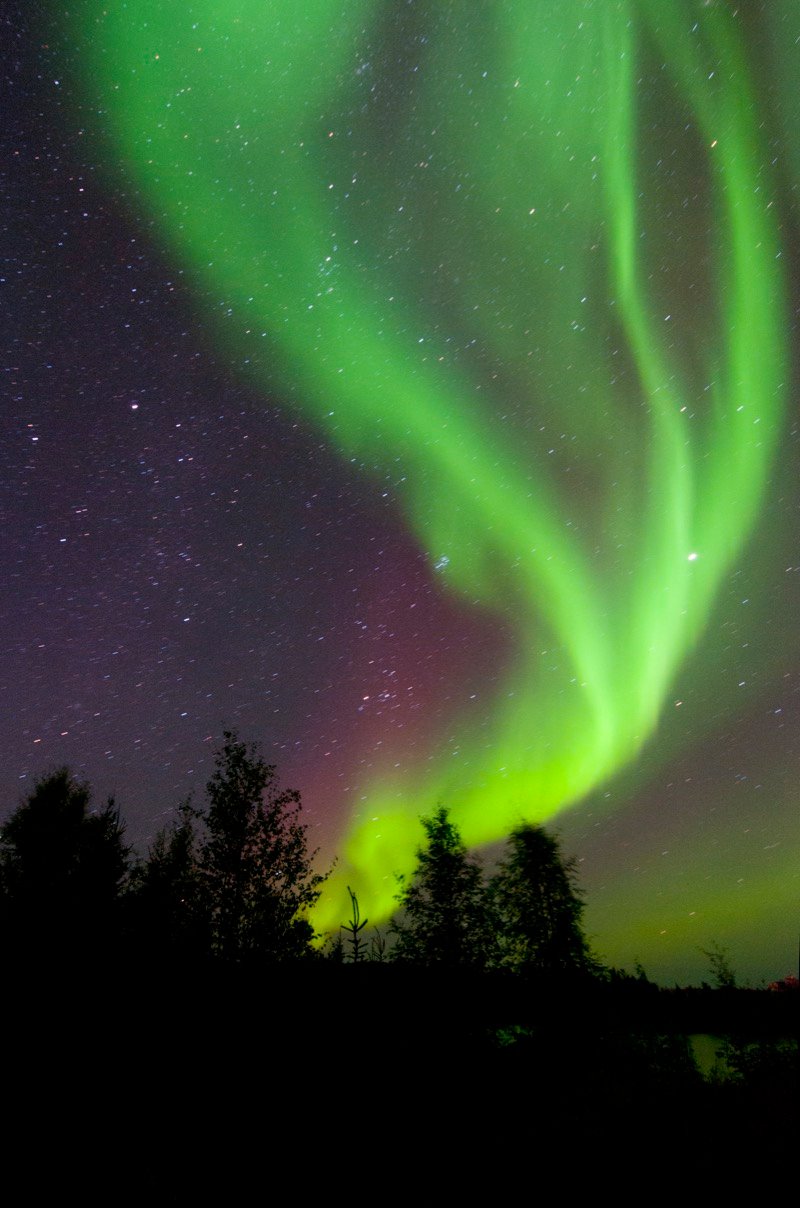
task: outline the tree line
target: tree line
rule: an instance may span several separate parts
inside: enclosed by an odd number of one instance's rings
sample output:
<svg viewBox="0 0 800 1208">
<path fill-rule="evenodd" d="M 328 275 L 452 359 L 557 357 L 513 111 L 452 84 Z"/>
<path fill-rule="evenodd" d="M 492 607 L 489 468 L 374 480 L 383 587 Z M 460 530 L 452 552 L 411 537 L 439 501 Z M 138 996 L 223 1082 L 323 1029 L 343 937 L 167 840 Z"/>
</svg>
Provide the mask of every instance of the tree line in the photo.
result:
<svg viewBox="0 0 800 1208">
<path fill-rule="evenodd" d="M 397 913 L 383 933 L 368 934 L 368 905 L 350 893 L 350 918 L 322 946 L 309 917 L 326 881 L 315 865 L 298 793 L 281 789 L 274 767 L 234 734 L 226 731 L 201 807 L 187 800 L 138 859 L 126 842 L 123 821 L 113 800 L 93 810 L 89 788 L 62 768 L 42 778 L 0 829 L 0 972 L 6 975 L 3 1009 L 6 1084 L 16 1061 L 18 1086 L 35 1086 L 37 1102 L 55 1086 L 84 1087 L 89 1069 L 103 1086 L 96 1102 L 106 1104 L 110 1088 L 138 1111 L 137 1080 L 148 1090 L 147 1118 L 164 1103 L 164 1130 L 174 1127 L 176 1102 L 189 1120 L 231 1118 L 237 1133 L 236 1160 L 240 1162 L 240 1111 L 252 1117 L 255 1086 L 293 1126 L 306 1117 L 315 1087 L 339 1089 L 348 1108 L 360 1103 L 393 1108 L 396 1134 L 412 1119 L 420 1135 L 436 1137 L 444 1119 L 470 1140 L 463 1153 L 490 1152 L 492 1174 L 536 1137 L 550 1156 L 569 1138 L 569 1160 L 591 1143 L 610 1153 L 621 1135 L 657 1163 L 679 1120 L 689 1148 L 702 1136 L 710 1156 L 734 1142 L 742 1151 L 758 1136 L 760 1150 L 779 1160 L 796 1137 L 796 995 L 739 991 L 724 949 L 708 950 L 718 990 L 660 990 L 645 978 L 602 968 L 587 944 L 575 861 L 564 856 L 557 838 L 539 825 L 517 826 L 491 875 L 469 854 L 449 811 L 441 806 L 421 822 L 421 840 L 413 870 L 397 884 Z M 687 1037 L 698 1032 L 719 1037 L 718 1066 L 702 1076 Z"/>
<path fill-rule="evenodd" d="M 494 875 L 487 880 L 479 861 L 470 856 L 447 809 L 442 806 L 422 822 L 426 842 L 419 848 L 413 874 L 400 880 L 398 899 L 400 911 L 389 927 L 394 940 L 393 958 L 419 965 L 480 970 L 501 968 L 520 973 L 596 973 L 601 966 L 592 956 L 582 927 L 583 901 L 577 886 L 575 859 L 563 857 L 558 839 L 540 826 L 522 823 L 509 836 L 506 853 Z"/>
<path fill-rule="evenodd" d="M 540 826 L 524 824 L 510 834 L 506 856 L 490 879 L 467 850 L 445 806 L 422 820 L 424 836 L 412 874 L 398 880 L 398 911 L 385 936 L 376 932 L 367 945 L 358 900 L 351 892 L 351 917 L 321 950 L 309 917 L 327 876 L 315 870 L 297 791 L 280 789 L 275 767 L 232 732 L 226 731 L 207 787 L 205 809 L 184 801 L 173 820 L 157 834 L 146 856 L 137 859 L 126 842 L 124 823 L 113 800 L 93 811 L 90 789 L 63 767 L 42 778 L 0 829 L 0 941 L 4 955 L 28 960 L 95 959 L 98 953 L 123 952 L 154 960 L 216 961 L 239 964 L 296 962 L 324 956 L 339 961 L 389 960 L 424 967 L 479 970 L 498 968 L 524 972 L 598 972 L 582 927 L 583 902 L 577 886 L 575 860 L 564 858 L 557 839 Z"/>
</svg>

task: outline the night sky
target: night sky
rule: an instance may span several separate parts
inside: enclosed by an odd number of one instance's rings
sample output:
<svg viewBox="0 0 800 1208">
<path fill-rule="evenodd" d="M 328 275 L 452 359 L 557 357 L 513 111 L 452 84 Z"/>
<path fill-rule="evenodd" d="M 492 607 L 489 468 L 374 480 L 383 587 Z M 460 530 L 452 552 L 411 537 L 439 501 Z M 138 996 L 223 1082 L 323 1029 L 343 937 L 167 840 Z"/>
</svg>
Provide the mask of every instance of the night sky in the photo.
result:
<svg viewBox="0 0 800 1208">
<path fill-rule="evenodd" d="M 491 861 L 504 834 L 523 818 L 554 826 L 578 861 L 593 948 L 617 966 L 640 961 L 658 981 L 698 981 L 709 969 L 701 948 L 723 943 L 742 978 L 774 980 L 796 968 L 800 904 L 797 365 L 800 9 L 794 1 L 586 0 L 386 0 L 208 0 L 180 5 L 78 3 L 13 7 L 4 32 L 3 176 L 2 637 L 0 737 L 3 811 L 11 810 L 42 773 L 64 763 L 91 782 L 98 803 L 113 793 L 140 851 L 190 792 L 200 802 L 224 728 L 260 744 L 287 787 L 298 787 L 321 868 L 339 857 L 316 923 L 343 921 L 349 883 L 372 921 L 385 920 L 420 837 L 419 815 L 448 804 L 466 840 Z"/>
</svg>

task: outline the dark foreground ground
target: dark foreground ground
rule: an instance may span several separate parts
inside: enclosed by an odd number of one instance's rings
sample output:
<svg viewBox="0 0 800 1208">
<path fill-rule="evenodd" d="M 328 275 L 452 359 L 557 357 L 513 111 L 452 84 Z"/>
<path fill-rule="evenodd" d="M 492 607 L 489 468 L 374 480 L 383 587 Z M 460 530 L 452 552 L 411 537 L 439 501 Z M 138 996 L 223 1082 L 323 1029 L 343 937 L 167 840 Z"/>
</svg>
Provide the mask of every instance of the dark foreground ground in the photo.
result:
<svg viewBox="0 0 800 1208">
<path fill-rule="evenodd" d="M 146 1196 L 169 1204 L 222 1196 L 224 1202 L 305 1200 L 322 1194 L 395 1200 L 533 1198 L 590 1186 L 615 1187 L 622 1199 L 653 1195 L 668 1186 L 734 1188 L 744 1180 L 781 1195 L 790 1188 L 798 1140 L 797 995 L 763 991 L 664 991 L 638 982 L 614 986 L 587 981 L 526 983 L 500 976 L 452 977 L 387 965 L 337 966 L 322 964 L 257 973 L 233 969 L 165 968 L 122 972 L 71 968 L 6 971 L 3 999 L 4 1169 L 31 1194 L 52 1184 L 109 1203 Z M 727 1046 L 727 1075 L 705 1080 L 695 1068 L 688 1036 L 711 1033 Z"/>
</svg>

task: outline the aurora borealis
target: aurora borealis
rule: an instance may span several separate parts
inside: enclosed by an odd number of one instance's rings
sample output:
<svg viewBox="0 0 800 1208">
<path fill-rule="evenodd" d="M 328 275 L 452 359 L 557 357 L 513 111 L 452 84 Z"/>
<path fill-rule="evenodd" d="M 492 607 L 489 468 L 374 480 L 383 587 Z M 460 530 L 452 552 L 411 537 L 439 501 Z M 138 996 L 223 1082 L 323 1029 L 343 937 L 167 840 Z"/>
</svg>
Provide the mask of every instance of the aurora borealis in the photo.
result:
<svg viewBox="0 0 800 1208">
<path fill-rule="evenodd" d="M 652 0 L 407 3 L 264 0 L 191 2 L 178 13 L 150 1 L 105 6 L 87 1 L 53 26 L 85 137 L 98 182 L 131 211 L 185 290 L 199 330 L 231 381 L 290 415 L 392 513 L 384 591 L 360 588 L 359 610 L 380 626 L 381 605 L 428 614 L 429 633 L 398 624 L 392 667 L 382 679 L 384 724 L 367 681 L 336 758 L 348 790 L 324 784 L 324 757 L 289 763 L 293 777 L 309 776 L 340 860 L 316 922 L 335 927 L 350 883 L 373 921 L 392 913 L 396 883 L 419 842 L 419 815 L 446 801 L 470 846 L 498 842 L 520 818 L 557 823 L 588 863 L 585 884 L 599 949 L 658 963 L 660 935 L 670 956 L 718 936 L 750 956 L 764 930 L 796 933 L 798 817 L 787 716 L 796 673 L 792 552 L 797 530 L 790 441 L 796 394 L 793 353 L 798 163 L 793 67 L 800 22 L 796 6 Z M 398 684 L 414 681 L 432 658 L 422 720 L 398 702 Z M 309 624 L 301 614 L 290 672 L 310 658 L 322 684 L 332 674 L 308 656 Z M 213 633 L 193 654 L 225 679 L 224 640 Z M 733 800 L 748 780 L 768 787 L 743 807 Z M 340 642 L 355 688 L 362 657 Z M 677 873 L 648 852 L 682 851 Z M 270 524 L 250 512 L 248 536 Z M 219 547 L 222 528 L 196 539 Z M 294 721 L 303 727 L 311 714 L 301 701 Z M 270 472 L 249 458 L 247 476 Z M 422 581 L 437 603 L 417 599 Z M 258 727 L 257 701 L 245 721 Z"/>
</svg>

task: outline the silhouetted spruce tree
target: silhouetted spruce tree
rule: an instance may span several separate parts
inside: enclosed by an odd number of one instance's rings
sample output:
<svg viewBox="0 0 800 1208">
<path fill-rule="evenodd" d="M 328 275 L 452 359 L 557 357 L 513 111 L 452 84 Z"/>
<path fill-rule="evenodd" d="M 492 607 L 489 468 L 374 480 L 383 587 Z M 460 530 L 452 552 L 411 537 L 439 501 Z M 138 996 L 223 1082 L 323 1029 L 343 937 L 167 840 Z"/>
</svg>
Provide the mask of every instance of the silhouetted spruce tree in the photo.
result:
<svg viewBox="0 0 800 1208">
<path fill-rule="evenodd" d="M 73 958 L 92 953 L 116 941 L 118 935 L 120 892 L 129 867 L 129 850 L 123 840 L 124 828 L 112 799 L 100 811 L 90 811 L 90 787 L 75 780 L 67 768 L 58 769 L 37 782 L 30 796 L 20 804 L 0 830 L 0 918 L 6 949 L 27 960 Z"/>
<path fill-rule="evenodd" d="M 206 836 L 200 846 L 199 865 L 203 895 L 208 911 L 212 952 L 225 960 L 239 961 L 255 957 L 272 961 L 295 959 L 310 954 L 313 929 L 306 912 L 316 902 L 325 877 L 312 870 L 313 853 L 308 852 L 306 828 L 300 821 L 301 796 L 294 790 L 279 791 L 274 766 L 265 763 L 256 749 L 239 741 L 235 733 L 225 732 L 223 745 L 216 757 L 216 769 L 207 786 L 209 809 L 205 819 Z"/>
<path fill-rule="evenodd" d="M 394 919 L 391 928 L 396 938 L 391 959 L 411 962 L 420 966 L 481 969 L 489 964 L 493 931 L 480 864 L 470 857 L 457 829 L 445 807 L 440 807 L 431 817 L 421 820 L 428 842 L 418 850 L 416 867 L 409 878 L 403 878 L 397 899 L 402 909 L 400 916 Z"/>
<path fill-rule="evenodd" d="M 361 933 L 368 924 L 368 918 L 361 918 L 360 908 L 357 896 L 348 885 L 348 893 L 351 903 L 351 916 L 347 923 L 342 924 L 342 929 L 348 933 L 348 942 L 350 946 L 350 953 L 349 958 L 352 964 L 362 962 L 367 958 L 368 946 Z"/>
<path fill-rule="evenodd" d="M 576 860 L 562 856 L 559 840 L 539 825 L 525 824 L 512 831 L 508 841 L 509 851 L 490 883 L 490 892 L 497 922 L 501 965 L 518 972 L 590 971 L 596 968 L 582 929 L 583 901 L 576 884 Z"/>
</svg>

